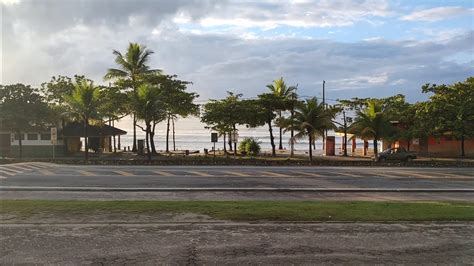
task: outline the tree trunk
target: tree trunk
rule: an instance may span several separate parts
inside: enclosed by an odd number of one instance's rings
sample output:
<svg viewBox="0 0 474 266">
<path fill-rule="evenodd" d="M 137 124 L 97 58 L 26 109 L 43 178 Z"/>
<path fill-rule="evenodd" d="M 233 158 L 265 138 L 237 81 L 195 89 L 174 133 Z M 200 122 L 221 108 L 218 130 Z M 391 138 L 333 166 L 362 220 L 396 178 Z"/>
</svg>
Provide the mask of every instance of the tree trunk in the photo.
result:
<svg viewBox="0 0 474 266">
<path fill-rule="evenodd" d="M 118 148 L 120 151 L 121 147 L 120 134 L 119 136 L 118 134 Z"/>
<path fill-rule="evenodd" d="M 176 147 L 175 136 L 175 127 L 174 118 L 172 118 L 172 129 L 173 145 L 173 151 L 176 151 Z"/>
<path fill-rule="evenodd" d="M 229 151 L 233 151 L 232 144 L 232 139 L 231 134 L 232 134 L 230 131 L 229 136 L 228 143 L 229 147 Z"/>
<path fill-rule="evenodd" d="M 88 118 L 86 118 L 84 123 L 85 131 L 85 136 L 84 140 L 85 144 L 85 160 L 86 164 L 88 162 L 89 154 L 88 134 L 89 125 L 88 124 Z"/>
<path fill-rule="evenodd" d="M 153 122 L 153 126 L 150 132 L 150 141 L 152 154 L 157 154 L 156 150 L 155 141 L 154 143 L 155 130 L 156 124 L 157 123 Z"/>
<path fill-rule="evenodd" d="M 236 155 L 237 151 L 237 142 L 234 138 L 233 142 L 234 146 L 234 155 Z M 236 127 L 234 123 L 233 128 L 235 134 L 236 132 Z"/>
<path fill-rule="evenodd" d="M 378 149 L 377 144 L 378 146 L 377 141 L 379 139 L 375 138 L 374 137 L 373 145 L 374 155 L 377 155 L 378 153 Z"/>
<path fill-rule="evenodd" d="M 348 156 L 347 149 L 347 128 L 345 128 L 344 133 L 343 150 L 344 148 L 343 153 L 343 154 L 346 158 Z"/>
<path fill-rule="evenodd" d="M 283 130 L 281 126 L 279 128 L 279 150 L 283 150 L 282 139 L 282 134 Z M 279 117 L 280 123 L 282 118 L 282 113 L 283 112 L 279 111 Z"/>
<path fill-rule="evenodd" d="M 168 154 L 169 150 L 169 139 L 170 123 L 170 116 L 168 115 L 167 119 L 167 123 L 166 138 L 166 151 Z"/>
<path fill-rule="evenodd" d="M 272 148 L 272 156 L 276 156 L 276 149 L 275 151 L 276 147 L 275 146 L 273 132 L 271 123 L 272 123 L 270 119 L 268 122 L 267 120 L 268 127 L 269 125 L 270 140 Z"/>
<path fill-rule="evenodd" d="M 224 146 L 223 144 L 224 148 L 223 146 L 224 150 L 224 154 L 227 152 L 226 147 L 227 143 L 226 142 L 226 133 L 224 133 L 223 136 L 223 140 Z"/>
<path fill-rule="evenodd" d="M 313 149 L 312 143 L 312 139 L 310 134 L 309 136 L 309 140 L 308 138 L 309 142 L 309 158 L 311 163 L 313 159 L 312 154 L 312 147 Z"/>
<path fill-rule="evenodd" d="M 137 141 L 136 134 L 137 122 L 135 114 L 133 114 L 133 140 L 132 151 L 135 152 L 137 151 Z"/>
<path fill-rule="evenodd" d="M 411 143 L 411 139 L 408 139 L 407 148 L 408 153 L 410 150 Z"/>
<path fill-rule="evenodd" d="M 464 135 L 461 135 L 461 156 L 464 157 L 465 155 L 465 139 Z"/>
</svg>

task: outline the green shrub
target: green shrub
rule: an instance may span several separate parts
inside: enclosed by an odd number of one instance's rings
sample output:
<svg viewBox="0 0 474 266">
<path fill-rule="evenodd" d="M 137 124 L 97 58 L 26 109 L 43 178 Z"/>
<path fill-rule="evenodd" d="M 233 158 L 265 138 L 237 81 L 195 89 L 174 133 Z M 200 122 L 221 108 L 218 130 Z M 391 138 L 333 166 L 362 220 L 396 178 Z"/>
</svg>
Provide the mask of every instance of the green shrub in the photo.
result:
<svg viewBox="0 0 474 266">
<path fill-rule="evenodd" d="M 257 156 L 260 152 L 261 150 L 260 143 L 257 139 L 250 137 L 246 138 L 242 139 L 244 140 L 239 144 L 239 152 L 244 155 L 255 156 Z"/>
</svg>

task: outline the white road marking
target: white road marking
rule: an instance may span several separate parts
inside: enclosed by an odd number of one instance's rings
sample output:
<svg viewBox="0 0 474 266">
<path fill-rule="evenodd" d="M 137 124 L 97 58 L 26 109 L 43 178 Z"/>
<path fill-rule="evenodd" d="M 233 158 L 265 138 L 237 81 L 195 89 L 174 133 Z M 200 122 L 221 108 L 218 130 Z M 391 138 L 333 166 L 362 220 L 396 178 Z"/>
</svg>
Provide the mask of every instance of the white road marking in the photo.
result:
<svg viewBox="0 0 474 266">
<path fill-rule="evenodd" d="M 175 176 L 177 175 L 168 172 L 162 171 L 152 171 L 155 173 L 160 175 L 161 176 Z"/>
<path fill-rule="evenodd" d="M 250 175 L 248 174 L 238 172 L 234 171 L 224 171 L 222 172 L 227 173 L 235 176 L 246 177 L 250 177 Z"/>
<path fill-rule="evenodd" d="M 304 175 L 302 176 L 318 177 L 318 178 L 325 177 L 323 175 L 316 173 L 309 172 L 299 171 L 291 171 L 297 174 Z"/>
<path fill-rule="evenodd" d="M 12 173 L 4 170 L 0 170 L 0 173 L 12 176 L 16 174 L 17 173 Z"/>
<path fill-rule="evenodd" d="M 266 171 L 258 171 L 261 173 L 267 176 L 274 177 L 291 177 L 291 176 L 284 174 L 272 172 Z"/>
<path fill-rule="evenodd" d="M 211 177 L 213 176 L 209 174 L 204 172 L 194 171 L 187 171 L 187 172 L 192 174 L 197 175 L 204 177 Z"/>
<path fill-rule="evenodd" d="M 120 175 L 125 176 L 135 176 L 134 174 L 129 172 L 116 170 L 117 171 L 112 171 Z"/>
</svg>

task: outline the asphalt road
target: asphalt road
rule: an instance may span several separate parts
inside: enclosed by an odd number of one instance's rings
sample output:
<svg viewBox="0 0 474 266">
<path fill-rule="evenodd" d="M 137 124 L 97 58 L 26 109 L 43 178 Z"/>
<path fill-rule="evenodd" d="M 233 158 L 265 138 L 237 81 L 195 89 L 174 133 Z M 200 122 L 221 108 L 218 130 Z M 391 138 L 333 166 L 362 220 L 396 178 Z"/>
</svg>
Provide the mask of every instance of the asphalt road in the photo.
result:
<svg viewBox="0 0 474 266">
<path fill-rule="evenodd" d="M 207 195 L 194 191 L 195 199 L 256 199 L 322 198 L 324 190 L 332 190 L 333 195 L 338 192 L 352 193 L 354 195 L 345 194 L 349 199 L 363 196 L 357 192 L 378 192 L 378 197 L 383 197 L 382 190 L 413 190 L 411 196 L 418 192 L 418 200 L 474 200 L 474 168 L 398 168 L 376 167 L 277 167 L 227 166 L 109 166 L 59 165 L 43 163 L 21 163 L 19 164 L 0 165 L 0 188 L 3 198 L 27 198 L 36 193 L 41 198 L 67 197 L 74 194 L 79 198 L 84 197 L 79 193 L 73 194 L 72 190 L 99 189 L 101 191 L 89 192 L 88 196 L 95 195 L 100 198 L 114 198 L 114 196 L 106 196 L 108 191 L 124 189 L 133 193 L 115 193 L 120 199 L 135 198 L 148 199 L 139 192 L 157 189 L 152 197 L 167 199 L 187 195 L 188 199 L 193 197 L 193 191 L 174 191 L 190 189 L 202 191 L 209 190 Z M 283 190 L 310 190 L 296 193 L 289 191 L 285 193 L 275 193 L 274 189 Z M 442 193 L 432 193 L 427 197 L 425 190 L 447 190 Z M 259 189 L 265 196 L 252 196 L 253 189 Z M 449 194 L 450 190 L 471 190 L 464 193 Z M 221 189 L 229 189 L 229 191 L 217 191 Z M 11 191 L 13 189 L 30 191 Z M 57 192 L 48 194 L 48 190 Z M 243 197 L 242 192 L 248 192 Z M 395 199 L 405 198 L 396 196 Z M 176 192 L 171 194 L 165 192 Z M 68 194 L 63 193 L 68 190 Z"/>
<path fill-rule="evenodd" d="M 275 224 L 215 223 L 210 224 L 55 224 L 35 225 L 31 224 L 9 225 L 1 225 L 2 241 L 0 248 L 0 264 L 60 264 L 77 265 L 81 264 L 104 265 L 164 265 L 238 265 L 259 264 L 263 265 L 318 264 L 325 263 L 334 264 L 454 264 L 469 265 L 474 263 L 474 223 L 455 224 L 357 224 L 349 223 L 337 224 Z"/>
</svg>

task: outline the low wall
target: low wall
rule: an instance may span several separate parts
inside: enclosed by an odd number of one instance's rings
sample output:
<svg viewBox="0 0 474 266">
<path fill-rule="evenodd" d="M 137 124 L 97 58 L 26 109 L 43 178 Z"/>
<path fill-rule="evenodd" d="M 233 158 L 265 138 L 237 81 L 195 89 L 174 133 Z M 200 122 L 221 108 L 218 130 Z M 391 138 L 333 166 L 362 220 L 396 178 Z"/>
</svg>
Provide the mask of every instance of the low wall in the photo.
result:
<svg viewBox="0 0 474 266">
<path fill-rule="evenodd" d="M 474 160 L 441 160 L 433 159 L 415 160 L 411 162 L 377 162 L 367 159 L 347 159 L 342 160 L 337 157 L 326 157 L 323 159 L 317 159 L 312 162 L 307 160 L 291 159 L 279 159 L 253 158 L 239 158 L 233 159 L 232 157 L 226 158 L 198 157 L 185 157 L 177 158 L 159 157 L 151 160 L 141 159 L 125 160 L 127 159 L 102 159 L 92 158 L 86 164 L 93 165 L 197 165 L 236 165 L 259 166 L 341 166 L 364 167 L 370 166 L 395 167 L 474 167 Z M 30 161 L 41 162 L 46 162 L 62 164 L 85 164 L 84 159 L 74 158 L 59 158 L 54 160 L 37 158 L 38 159 L 0 159 L 0 163 L 10 163 Z"/>
</svg>

